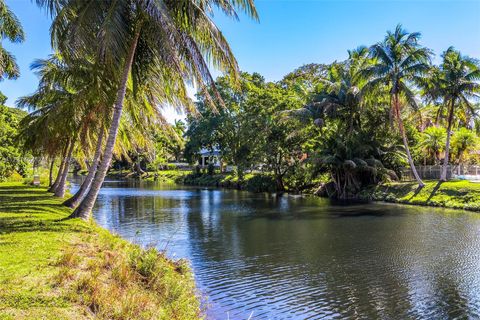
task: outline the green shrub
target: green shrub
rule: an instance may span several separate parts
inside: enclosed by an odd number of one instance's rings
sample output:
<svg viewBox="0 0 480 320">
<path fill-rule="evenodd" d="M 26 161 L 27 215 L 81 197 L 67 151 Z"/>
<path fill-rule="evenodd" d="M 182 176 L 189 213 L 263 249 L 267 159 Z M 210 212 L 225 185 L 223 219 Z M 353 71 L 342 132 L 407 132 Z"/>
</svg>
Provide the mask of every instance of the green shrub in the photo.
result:
<svg viewBox="0 0 480 320">
<path fill-rule="evenodd" d="M 259 174 L 253 176 L 249 179 L 247 180 L 246 185 L 246 190 L 253 192 L 275 192 L 276 190 L 276 185 L 274 177 L 270 175 L 264 175 Z"/>
<path fill-rule="evenodd" d="M 214 165 L 210 163 L 207 168 L 207 174 L 209 175 L 213 175 L 215 172 L 215 167 Z"/>
</svg>

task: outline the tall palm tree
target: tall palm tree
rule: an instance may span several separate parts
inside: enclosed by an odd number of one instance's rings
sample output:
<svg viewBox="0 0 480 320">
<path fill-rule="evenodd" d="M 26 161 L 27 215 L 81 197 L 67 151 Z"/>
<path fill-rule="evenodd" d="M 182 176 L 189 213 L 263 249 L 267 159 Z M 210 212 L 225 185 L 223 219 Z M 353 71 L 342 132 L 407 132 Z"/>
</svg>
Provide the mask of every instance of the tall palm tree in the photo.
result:
<svg viewBox="0 0 480 320">
<path fill-rule="evenodd" d="M 214 85 L 208 66 L 208 62 L 222 70 L 237 74 L 238 67 L 228 44 L 220 31 L 210 18 L 209 14 L 216 7 L 229 16 L 237 17 L 236 8 L 240 8 L 252 17 L 257 18 L 257 14 L 252 0 L 205 0 L 200 2 L 192 0 L 178 1 L 156 0 L 101 1 L 91 0 L 35 0 L 39 5 L 47 7 L 54 16 L 52 28 L 52 38 L 55 45 L 66 57 L 73 57 L 85 54 L 85 50 L 93 54 L 108 68 L 113 68 L 117 75 L 118 84 L 111 122 L 102 159 L 88 194 L 75 211 L 73 215 L 88 219 L 110 164 L 117 135 L 129 78 L 133 82 L 134 87 L 148 82 L 158 91 L 170 93 L 156 98 L 159 103 L 169 103 L 181 107 L 186 95 L 185 81 L 194 82 L 205 94 L 207 85 Z M 207 97 L 213 103 L 213 99 L 206 93 Z"/>
<path fill-rule="evenodd" d="M 416 108 L 415 94 L 410 84 L 417 82 L 426 74 L 429 69 L 429 62 L 431 54 L 430 50 L 419 45 L 420 32 L 408 33 L 398 24 L 394 32 L 388 31 L 386 36 L 383 41 L 372 46 L 370 49 L 372 55 L 376 60 L 374 64 L 365 68 L 363 74 L 367 77 L 368 81 L 365 87 L 366 90 L 381 87 L 388 89 L 390 97 L 391 113 L 396 120 L 400 132 L 411 169 L 420 187 L 425 186 L 416 169 L 411 155 L 405 130 L 402 118 L 402 106 L 406 104 L 412 107 Z"/>
<path fill-rule="evenodd" d="M 24 32 L 20 23 L 18 19 L 13 12 L 9 9 L 4 0 L 0 0 L 0 39 L 2 40 L 7 39 L 12 42 L 16 43 L 23 42 L 25 37 Z M 0 42 L 0 81 L 5 77 L 10 79 L 14 79 L 18 77 L 19 73 L 19 69 L 14 57 L 6 50 L 3 47 Z"/>
<path fill-rule="evenodd" d="M 464 106 L 474 114 L 476 113 L 470 100 L 479 98 L 480 88 L 480 69 L 478 61 L 463 55 L 450 46 L 442 55 L 442 62 L 439 68 L 440 72 L 435 81 L 436 86 L 432 90 L 434 95 L 441 97 L 443 101 L 443 106 L 448 109 L 447 126 L 447 132 L 445 154 L 440 181 L 447 181 L 447 172 L 450 154 L 450 147 L 452 128 L 455 119 L 456 111 L 460 106 Z"/>
</svg>

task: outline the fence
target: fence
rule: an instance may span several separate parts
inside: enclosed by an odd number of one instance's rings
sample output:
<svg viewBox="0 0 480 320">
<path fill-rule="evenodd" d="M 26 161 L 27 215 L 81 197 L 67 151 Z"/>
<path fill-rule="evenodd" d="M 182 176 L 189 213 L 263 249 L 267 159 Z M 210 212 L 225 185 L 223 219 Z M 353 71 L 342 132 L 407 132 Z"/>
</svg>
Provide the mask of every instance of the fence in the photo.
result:
<svg viewBox="0 0 480 320">
<path fill-rule="evenodd" d="M 479 176 L 476 178 L 480 180 L 480 166 L 474 165 L 449 165 L 447 168 L 447 178 L 449 179 L 453 177 L 460 176 Z M 433 165 L 431 166 L 416 166 L 417 171 L 421 179 L 432 179 L 436 180 L 440 178 L 443 167 L 440 165 Z M 415 180 L 412 170 L 408 167 L 401 168 L 401 181 L 411 181 Z"/>
</svg>

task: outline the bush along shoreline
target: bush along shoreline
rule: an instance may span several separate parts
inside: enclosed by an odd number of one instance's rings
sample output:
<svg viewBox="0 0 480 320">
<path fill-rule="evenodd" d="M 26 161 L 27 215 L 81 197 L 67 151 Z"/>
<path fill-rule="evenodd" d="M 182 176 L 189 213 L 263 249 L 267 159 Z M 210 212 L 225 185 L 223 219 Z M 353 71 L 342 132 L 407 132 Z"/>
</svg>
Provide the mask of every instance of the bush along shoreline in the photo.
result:
<svg viewBox="0 0 480 320">
<path fill-rule="evenodd" d="M 186 261 L 173 261 L 153 248 L 145 249 L 126 241 L 91 222 L 86 222 L 79 219 L 66 219 L 72 212 L 43 187 L 26 186 L 20 183 L 0 183 L 0 319 L 44 319 L 55 315 L 57 319 L 186 319 L 199 319 L 203 317 L 192 273 Z"/>
</svg>

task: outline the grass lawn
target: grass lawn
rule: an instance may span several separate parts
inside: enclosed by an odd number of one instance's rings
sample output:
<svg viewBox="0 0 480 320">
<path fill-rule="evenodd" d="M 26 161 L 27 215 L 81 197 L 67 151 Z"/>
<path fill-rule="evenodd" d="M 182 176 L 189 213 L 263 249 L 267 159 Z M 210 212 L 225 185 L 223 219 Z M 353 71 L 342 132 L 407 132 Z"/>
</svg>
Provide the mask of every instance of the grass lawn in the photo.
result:
<svg viewBox="0 0 480 320">
<path fill-rule="evenodd" d="M 46 188 L 27 186 L 17 183 L 0 183 L 0 319 L 197 319 L 202 317 L 192 275 L 184 261 L 172 262 L 153 249 L 144 250 L 113 235 L 92 223 L 88 223 L 77 219 L 65 220 L 71 211 L 61 205 L 61 200 L 46 192 Z"/>
<path fill-rule="evenodd" d="M 371 199 L 393 202 L 419 205 L 423 205 L 443 207 L 476 211 L 480 211 L 480 184 L 462 180 L 451 181 L 440 183 L 437 181 L 425 181 L 425 187 L 419 189 L 417 183 L 389 183 L 375 187 L 370 193 Z"/>
</svg>

